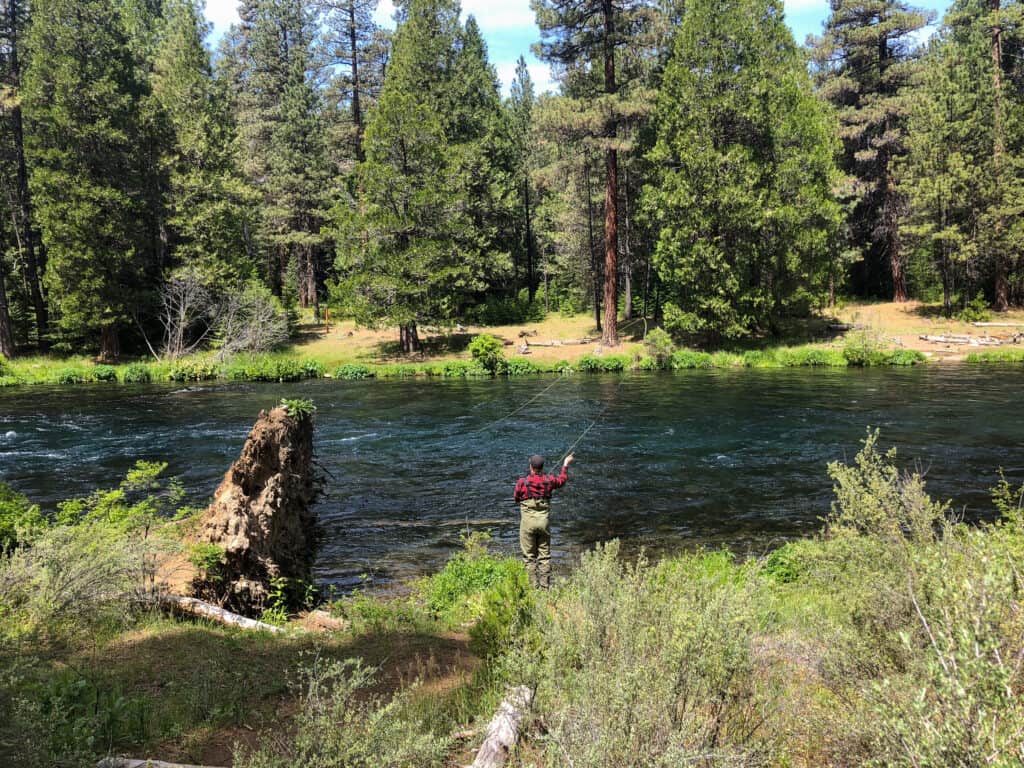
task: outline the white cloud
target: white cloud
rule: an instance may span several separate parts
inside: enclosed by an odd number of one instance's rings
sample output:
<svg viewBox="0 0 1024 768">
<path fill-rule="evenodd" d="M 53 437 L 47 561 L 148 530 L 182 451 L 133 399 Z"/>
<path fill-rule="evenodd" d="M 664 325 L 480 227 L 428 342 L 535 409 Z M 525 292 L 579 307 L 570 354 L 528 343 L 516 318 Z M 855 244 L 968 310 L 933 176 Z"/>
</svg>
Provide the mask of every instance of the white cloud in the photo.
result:
<svg viewBox="0 0 1024 768">
<path fill-rule="evenodd" d="M 238 0 L 207 0 L 205 12 L 206 18 L 215 26 L 214 35 L 218 36 L 224 32 L 230 25 L 239 21 L 237 10 L 238 6 Z"/>
<path fill-rule="evenodd" d="M 464 0 L 462 7 L 463 18 L 471 14 L 475 17 L 482 30 L 496 32 L 505 30 L 531 28 L 535 25 L 535 16 L 526 0 L 507 0 L 503 3 L 496 4 L 491 0 Z"/>
</svg>

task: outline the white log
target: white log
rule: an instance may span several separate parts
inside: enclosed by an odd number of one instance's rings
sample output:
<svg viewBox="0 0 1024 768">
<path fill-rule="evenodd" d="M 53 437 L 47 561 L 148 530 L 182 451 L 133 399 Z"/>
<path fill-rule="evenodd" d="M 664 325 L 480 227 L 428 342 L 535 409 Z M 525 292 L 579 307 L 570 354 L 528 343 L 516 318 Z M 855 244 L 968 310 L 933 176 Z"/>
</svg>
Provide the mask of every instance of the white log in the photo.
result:
<svg viewBox="0 0 1024 768">
<path fill-rule="evenodd" d="M 1024 327 L 1024 323 L 1000 322 L 973 322 L 972 325 L 976 327 Z"/>
<path fill-rule="evenodd" d="M 486 737 L 477 754 L 471 768 L 498 768 L 505 763 L 518 740 L 521 725 L 532 700 L 532 691 L 526 686 L 518 686 L 512 690 L 502 702 L 488 727 Z"/>
<path fill-rule="evenodd" d="M 96 768 L 216 768 L 211 766 L 200 766 L 172 763 L 157 760 L 135 759 L 109 757 L 102 760 L 97 764 Z"/>
<path fill-rule="evenodd" d="M 283 628 L 236 614 L 209 603 L 193 598 L 169 594 L 159 594 L 156 599 L 159 604 L 172 609 L 211 620 L 215 622 L 248 630 L 261 630 L 277 633 L 284 632 Z"/>
</svg>

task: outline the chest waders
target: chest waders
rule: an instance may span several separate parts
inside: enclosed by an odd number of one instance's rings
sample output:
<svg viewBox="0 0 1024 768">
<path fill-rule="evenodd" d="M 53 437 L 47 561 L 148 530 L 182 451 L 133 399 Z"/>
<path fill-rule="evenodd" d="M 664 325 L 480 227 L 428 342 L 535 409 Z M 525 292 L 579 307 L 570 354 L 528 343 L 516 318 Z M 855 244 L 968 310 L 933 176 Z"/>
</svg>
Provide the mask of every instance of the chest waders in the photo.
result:
<svg viewBox="0 0 1024 768">
<path fill-rule="evenodd" d="M 550 587 L 550 549 L 549 516 L 550 502 L 546 499 L 527 499 L 521 502 L 520 545 L 531 585 L 546 589 Z"/>
</svg>

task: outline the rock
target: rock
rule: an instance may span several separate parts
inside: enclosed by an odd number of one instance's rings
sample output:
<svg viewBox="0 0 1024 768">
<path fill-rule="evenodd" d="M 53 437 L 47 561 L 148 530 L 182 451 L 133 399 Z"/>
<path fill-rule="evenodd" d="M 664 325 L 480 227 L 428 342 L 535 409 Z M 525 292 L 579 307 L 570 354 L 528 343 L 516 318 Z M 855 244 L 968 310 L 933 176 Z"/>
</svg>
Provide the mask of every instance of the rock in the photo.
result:
<svg viewBox="0 0 1024 768">
<path fill-rule="evenodd" d="M 242 614 L 251 614 L 262 609 L 270 590 L 271 580 L 277 577 L 309 581 L 318 541 L 318 528 L 312 508 L 318 494 L 318 484 L 314 465 L 312 416 L 290 417 L 283 407 L 261 412 L 250 433 L 239 457 L 225 475 L 210 505 L 200 517 L 195 541 L 217 545 L 225 551 L 225 564 L 220 570 L 221 579 L 214 583 L 197 583 L 194 591 L 199 596 L 228 606 Z"/>
</svg>

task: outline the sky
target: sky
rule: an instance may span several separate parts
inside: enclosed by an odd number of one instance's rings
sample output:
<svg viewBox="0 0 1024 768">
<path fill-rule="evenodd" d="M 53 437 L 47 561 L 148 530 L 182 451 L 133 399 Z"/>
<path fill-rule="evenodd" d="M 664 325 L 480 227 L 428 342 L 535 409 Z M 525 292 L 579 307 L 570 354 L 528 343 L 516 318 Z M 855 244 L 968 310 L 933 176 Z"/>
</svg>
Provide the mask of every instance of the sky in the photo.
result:
<svg viewBox="0 0 1024 768">
<path fill-rule="evenodd" d="M 539 92 L 554 89 L 548 67 L 530 53 L 530 45 L 539 40 L 539 32 L 528 0 L 462 0 L 463 17 L 470 14 L 475 16 L 488 45 L 490 59 L 506 93 L 513 78 L 516 62 L 520 55 L 526 56 L 531 75 Z M 803 43 L 807 35 L 820 33 L 822 24 L 829 12 L 829 0 L 784 0 L 787 20 L 798 43 Z M 237 0 L 206 0 L 206 16 L 214 27 L 209 41 L 215 42 L 231 24 L 237 22 Z M 393 26 L 393 6 L 390 0 L 381 0 L 377 13 L 378 22 L 386 26 Z M 918 0 L 915 5 L 941 14 L 949 4 L 949 0 Z"/>
</svg>

